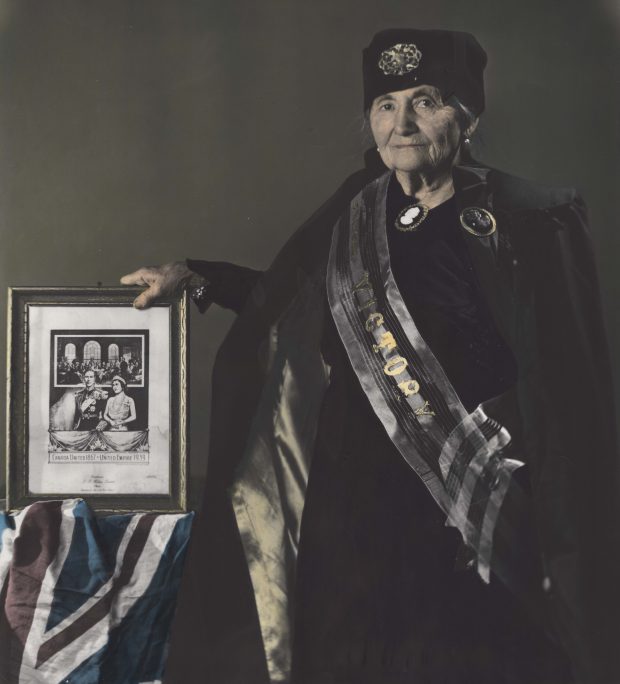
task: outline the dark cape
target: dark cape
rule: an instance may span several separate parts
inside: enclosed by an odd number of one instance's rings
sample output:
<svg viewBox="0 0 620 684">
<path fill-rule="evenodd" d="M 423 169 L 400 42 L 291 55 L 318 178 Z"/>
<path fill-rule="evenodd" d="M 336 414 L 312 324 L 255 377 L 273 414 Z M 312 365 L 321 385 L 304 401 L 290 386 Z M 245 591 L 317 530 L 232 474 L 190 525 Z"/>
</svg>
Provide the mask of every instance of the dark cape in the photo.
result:
<svg viewBox="0 0 620 684">
<path fill-rule="evenodd" d="M 620 601 L 620 548 L 618 528 L 618 472 L 611 373 L 595 266 L 583 203 L 573 190 L 545 188 L 478 164 L 455 168 L 454 177 L 458 205 L 488 208 L 497 219 L 497 233 L 490 238 L 466 237 L 468 252 L 497 327 L 518 362 L 517 394 L 537 532 L 545 581 L 541 614 L 571 658 L 578 683 L 620 683 L 620 649 L 616 647 Z M 374 163 L 354 175 L 292 236 L 265 274 L 220 264 L 192 261 L 191 266 L 213 282 L 213 300 L 241 311 L 218 353 L 213 378 L 212 438 L 204 505 L 193 535 L 173 634 L 166 683 L 262 684 L 269 681 L 268 659 L 274 681 L 285 681 L 274 666 L 278 639 L 260 629 L 255 597 L 231 501 L 250 442 L 261 439 L 260 421 L 270 420 L 268 410 L 283 392 L 281 355 L 290 354 L 303 366 L 303 353 L 314 354 L 320 344 L 324 307 L 322 288 L 333 226 L 352 198 L 384 169 Z M 320 404 L 326 383 L 320 368 L 308 364 L 301 392 L 290 404 L 312 417 Z M 311 450 L 314 433 L 302 435 Z"/>
</svg>

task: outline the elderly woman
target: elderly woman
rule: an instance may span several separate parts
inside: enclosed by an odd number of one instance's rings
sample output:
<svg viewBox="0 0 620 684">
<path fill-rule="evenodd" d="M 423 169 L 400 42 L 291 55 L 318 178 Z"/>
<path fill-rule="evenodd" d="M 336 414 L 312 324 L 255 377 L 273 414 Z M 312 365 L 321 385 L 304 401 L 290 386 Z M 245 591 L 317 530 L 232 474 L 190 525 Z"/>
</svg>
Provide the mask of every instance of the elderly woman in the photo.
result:
<svg viewBox="0 0 620 684">
<path fill-rule="evenodd" d="M 104 412 L 103 417 L 109 425 L 109 429 L 113 431 L 128 431 L 128 424 L 136 420 L 136 412 L 134 399 L 125 394 L 126 380 L 120 376 L 116 375 L 112 379 L 111 383 L 113 394 L 107 401 Z"/>
<path fill-rule="evenodd" d="M 214 375 L 214 429 L 204 514 L 187 572 L 205 587 L 199 610 L 208 615 L 204 649 L 210 651 L 197 679 L 186 671 L 183 681 L 414 684 L 620 682 L 612 635 L 617 626 L 617 532 L 614 527 L 617 475 L 610 376 L 595 273 L 582 203 L 573 190 L 544 188 L 473 162 L 466 147 L 483 111 L 485 52 L 471 35 L 457 32 L 396 29 L 378 33 L 364 52 L 364 103 L 377 151 L 294 236 L 265 274 L 224 263 L 190 261 L 136 271 L 122 282 L 147 286 L 136 307 L 186 286 L 202 311 L 212 301 L 241 312 L 219 353 Z M 199 570 L 202 538 L 212 552 Z M 239 566 L 242 547 L 250 579 Z"/>
</svg>

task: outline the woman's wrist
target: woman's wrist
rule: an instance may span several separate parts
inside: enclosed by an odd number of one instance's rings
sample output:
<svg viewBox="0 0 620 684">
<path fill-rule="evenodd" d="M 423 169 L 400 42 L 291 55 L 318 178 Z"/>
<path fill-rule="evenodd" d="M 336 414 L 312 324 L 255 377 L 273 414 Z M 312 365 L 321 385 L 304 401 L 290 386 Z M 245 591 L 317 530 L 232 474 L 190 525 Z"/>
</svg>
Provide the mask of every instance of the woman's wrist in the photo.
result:
<svg viewBox="0 0 620 684">
<path fill-rule="evenodd" d="M 188 292 L 190 297 L 202 313 L 212 301 L 209 291 L 210 281 L 204 276 L 191 269 L 190 264 L 190 260 L 185 260 L 185 267 L 189 273 L 185 284 L 185 288 Z"/>
</svg>

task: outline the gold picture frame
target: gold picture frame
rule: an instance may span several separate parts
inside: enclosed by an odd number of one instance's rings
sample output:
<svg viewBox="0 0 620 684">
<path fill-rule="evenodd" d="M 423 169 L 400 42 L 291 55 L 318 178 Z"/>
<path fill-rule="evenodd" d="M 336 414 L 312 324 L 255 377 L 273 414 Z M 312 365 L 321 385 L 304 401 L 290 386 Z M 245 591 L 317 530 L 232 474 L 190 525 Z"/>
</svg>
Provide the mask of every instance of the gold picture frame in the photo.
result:
<svg viewBox="0 0 620 684">
<path fill-rule="evenodd" d="M 188 427 L 188 301 L 186 293 L 160 301 L 142 312 L 131 305 L 140 289 L 127 287 L 9 287 L 8 298 L 7 455 L 6 463 L 7 509 L 15 510 L 39 500 L 85 498 L 93 509 L 104 512 L 154 511 L 161 512 L 182 512 L 187 509 Z"/>
</svg>

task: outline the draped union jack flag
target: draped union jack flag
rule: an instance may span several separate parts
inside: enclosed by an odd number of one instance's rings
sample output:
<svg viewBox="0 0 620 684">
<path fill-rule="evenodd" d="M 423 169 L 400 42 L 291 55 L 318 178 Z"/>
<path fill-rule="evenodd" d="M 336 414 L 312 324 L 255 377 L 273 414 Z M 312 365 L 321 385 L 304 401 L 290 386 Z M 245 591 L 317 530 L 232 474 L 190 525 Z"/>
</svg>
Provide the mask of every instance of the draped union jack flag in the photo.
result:
<svg viewBox="0 0 620 684">
<path fill-rule="evenodd" d="M 192 514 L 132 514 L 96 518 L 83 500 L 36 502 L 13 516 L 0 513 L 0 684 L 154 684 L 161 681 L 166 657 L 166 644 L 191 526 Z"/>
</svg>

